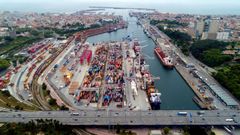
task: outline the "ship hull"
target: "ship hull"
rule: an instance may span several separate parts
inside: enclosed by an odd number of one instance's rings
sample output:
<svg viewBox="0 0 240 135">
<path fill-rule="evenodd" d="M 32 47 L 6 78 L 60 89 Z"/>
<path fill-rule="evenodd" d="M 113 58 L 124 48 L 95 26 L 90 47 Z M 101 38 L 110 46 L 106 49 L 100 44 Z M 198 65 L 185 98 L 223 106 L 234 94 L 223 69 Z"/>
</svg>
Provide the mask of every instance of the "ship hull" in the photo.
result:
<svg viewBox="0 0 240 135">
<path fill-rule="evenodd" d="M 168 68 L 169 69 L 173 69 L 174 65 L 172 64 L 167 64 L 161 56 L 155 48 L 154 50 L 155 54 L 157 55 L 164 67 Z"/>
<path fill-rule="evenodd" d="M 150 102 L 151 109 L 154 110 L 160 110 L 161 102 Z"/>
</svg>

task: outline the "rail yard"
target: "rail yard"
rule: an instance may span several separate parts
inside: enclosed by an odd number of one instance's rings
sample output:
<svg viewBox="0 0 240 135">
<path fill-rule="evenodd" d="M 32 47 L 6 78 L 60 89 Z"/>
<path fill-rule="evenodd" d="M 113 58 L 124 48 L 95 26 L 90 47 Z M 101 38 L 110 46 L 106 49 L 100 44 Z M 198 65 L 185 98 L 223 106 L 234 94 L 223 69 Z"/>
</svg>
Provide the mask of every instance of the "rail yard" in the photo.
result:
<svg viewBox="0 0 240 135">
<path fill-rule="evenodd" d="M 90 36 L 106 32 L 111 32 L 121 28 L 125 28 L 126 24 L 124 22 L 120 22 L 117 24 L 110 24 L 103 27 L 92 29 L 87 30 L 76 34 L 70 37 L 66 40 L 60 40 L 49 38 L 50 39 L 45 39 L 32 45 L 32 46 L 22 51 L 24 54 L 28 55 L 28 60 L 22 65 L 20 65 L 13 69 L 8 71 L 6 75 L 6 79 L 4 83 L 9 84 L 8 88 L 10 92 L 14 97 L 20 101 L 30 105 L 38 106 L 39 109 L 46 110 L 50 110 L 51 108 L 43 94 L 42 88 L 42 84 L 50 82 L 51 71 L 56 70 L 56 61 L 58 63 L 67 50 L 71 50 L 74 45 L 83 43 L 88 36 Z M 51 92 L 50 93 L 51 97 L 57 99 L 58 106 L 64 105 L 71 108 L 71 104 L 67 102 L 64 98 L 62 100 L 63 95 L 57 91 L 58 87 L 54 87 L 52 83 L 47 84 L 48 88 Z M 69 72 L 67 72 L 63 75 L 65 76 L 64 81 L 66 82 L 69 76 L 67 76 Z M 89 63 L 91 59 L 90 54 L 85 54 L 89 56 L 87 57 Z M 75 78 L 73 79 L 78 79 L 81 75 Z M 85 59 L 86 58 L 81 58 L 81 61 Z M 75 63 L 79 65 L 81 63 Z M 74 86 L 74 83 L 70 85 Z M 93 53 L 91 52 L 85 52 L 88 53 Z"/>
<path fill-rule="evenodd" d="M 21 101 L 30 105 L 38 106 L 39 109 L 44 110 L 50 110 L 53 108 L 49 105 L 48 100 L 43 93 L 42 86 L 44 82 L 50 91 L 50 95 L 54 98 L 59 106 L 63 105 L 72 110 L 83 109 L 98 110 L 96 109 L 125 110 L 143 110 L 160 109 L 161 100 L 160 98 L 161 94 L 155 89 L 154 82 L 154 78 L 150 73 L 147 65 L 141 53 L 141 48 L 139 42 L 136 40 L 131 41 L 127 40 L 120 42 L 103 42 L 91 44 L 84 41 L 87 37 L 106 32 L 111 32 L 127 26 L 123 21 L 115 25 L 110 23 L 108 26 L 92 29 L 77 33 L 66 40 L 46 39 L 37 43 L 25 50 L 30 55 L 26 64 L 22 66 L 20 65 L 12 71 L 16 73 L 13 77 L 9 77 L 9 83 L 13 85 L 10 87 L 11 93 L 17 93 L 13 96 Z"/>
<path fill-rule="evenodd" d="M 29 64 L 24 67 L 19 78 L 19 81 L 24 83 L 19 83 L 13 88 L 17 88 L 19 95 L 23 101 L 29 101 L 34 100 L 37 106 L 44 110 L 50 110 L 51 108 L 42 93 L 41 85 L 44 81 L 51 91 L 51 95 L 59 101 L 56 102 L 60 105 L 65 105 L 72 109 L 108 109 L 117 109 L 142 110 L 160 109 L 160 93 L 157 93 L 154 86 L 154 78 L 150 73 L 142 55 L 141 54 L 141 48 L 137 40 L 132 41 L 114 42 L 104 42 L 93 44 L 77 42 L 75 37 L 71 37 L 67 40 L 60 44 L 57 40 L 53 43 L 61 45 L 52 52 L 53 44 L 48 44 L 41 50 L 33 55 L 33 59 L 29 59 Z M 30 94 L 23 98 L 21 93 L 25 93 L 26 92 Z M 24 91 L 20 91 L 18 87 L 23 87 Z M 47 43 L 51 42 L 49 39 Z M 26 77 L 24 79 L 20 77 Z"/>
</svg>

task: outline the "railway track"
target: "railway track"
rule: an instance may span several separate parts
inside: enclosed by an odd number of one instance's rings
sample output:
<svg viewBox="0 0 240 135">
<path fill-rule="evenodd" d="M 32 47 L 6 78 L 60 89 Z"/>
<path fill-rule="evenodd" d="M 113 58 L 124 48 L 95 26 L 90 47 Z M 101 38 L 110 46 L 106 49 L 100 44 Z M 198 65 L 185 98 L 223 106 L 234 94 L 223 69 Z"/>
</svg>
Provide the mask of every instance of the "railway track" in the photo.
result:
<svg viewBox="0 0 240 135">
<path fill-rule="evenodd" d="M 40 94 L 41 90 L 41 88 L 37 82 L 39 78 L 43 72 L 54 60 L 59 55 L 64 51 L 66 47 L 68 47 L 71 43 L 73 41 L 83 35 L 77 33 L 73 35 L 75 36 L 70 37 L 66 44 L 65 45 L 60 47 L 54 54 L 47 59 L 45 63 L 41 64 L 38 68 L 33 77 L 34 78 L 32 82 L 31 88 L 32 94 L 36 102 L 42 109 L 43 110 L 48 110 L 50 109 L 49 105 L 46 101 L 42 94 Z M 83 38 L 79 41 L 82 42 L 82 43 L 86 41 L 87 37 L 99 34 L 106 32 L 108 32 L 104 30 L 106 29 L 101 30 L 99 33 L 96 33 L 96 30 L 95 28 L 95 31 L 94 30 L 90 31 L 93 32 L 83 36 Z M 93 34 L 92 34 L 94 31 L 95 33 Z"/>
<path fill-rule="evenodd" d="M 64 52 L 64 50 L 74 39 L 74 37 L 73 37 L 64 45 L 66 46 L 62 47 L 46 60 L 46 62 L 42 63 L 38 68 L 34 74 L 32 83 L 30 88 L 32 92 L 32 94 L 36 103 L 41 109 L 42 110 L 51 110 L 51 107 L 46 100 L 43 94 L 40 93 L 42 93 L 42 89 L 40 85 L 38 84 L 38 80 L 43 72 L 54 60 L 63 50 Z"/>
<path fill-rule="evenodd" d="M 92 134 L 82 129 L 73 129 L 72 131 L 78 135 L 92 135 Z"/>
<path fill-rule="evenodd" d="M 37 104 L 40 108 L 42 110 L 51 110 L 51 107 L 50 106 L 45 99 L 44 96 L 43 97 L 40 93 L 41 88 L 40 88 L 39 84 L 38 84 L 36 79 L 34 79 L 32 83 L 32 88 L 31 86 L 32 94 Z"/>
<path fill-rule="evenodd" d="M 26 67 L 25 70 L 22 72 L 21 72 L 20 76 L 17 81 L 16 88 L 16 92 L 18 96 L 21 100 L 21 101 L 30 106 L 33 106 L 38 108 L 39 109 L 40 109 L 39 106 L 36 105 L 31 102 L 24 100 L 23 96 L 20 94 L 19 93 L 20 89 L 19 91 L 20 85 L 20 79 L 25 71 L 28 69 Z"/>
</svg>

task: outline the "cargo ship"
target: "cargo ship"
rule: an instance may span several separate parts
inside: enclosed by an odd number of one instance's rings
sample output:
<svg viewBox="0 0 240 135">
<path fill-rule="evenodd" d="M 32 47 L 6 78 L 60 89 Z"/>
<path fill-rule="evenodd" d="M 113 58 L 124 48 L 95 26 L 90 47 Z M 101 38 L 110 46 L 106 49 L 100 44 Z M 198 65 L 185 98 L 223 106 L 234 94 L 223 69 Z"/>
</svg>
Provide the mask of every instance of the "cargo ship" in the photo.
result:
<svg viewBox="0 0 240 135">
<path fill-rule="evenodd" d="M 154 85 L 154 82 L 151 80 L 146 81 L 148 82 L 144 82 L 146 83 L 146 87 L 147 93 L 149 99 L 150 105 L 152 110 L 160 110 L 161 100 L 160 95 L 161 97 L 161 93 L 158 93 Z"/>
<path fill-rule="evenodd" d="M 156 53 L 158 57 L 161 61 L 164 66 L 170 69 L 172 69 L 174 66 L 173 61 L 171 57 L 166 55 L 162 50 L 160 47 L 158 47 L 154 49 L 155 54 Z"/>
<path fill-rule="evenodd" d="M 137 75 L 143 77 L 142 79 L 143 83 L 143 87 L 142 89 L 146 90 L 146 93 L 152 110 L 159 110 L 160 108 L 161 100 L 160 98 L 161 94 L 160 92 L 159 94 L 154 85 L 154 79 L 148 69 L 146 63 L 144 59 L 140 54 L 141 54 L 141 47 L 138 41 L 134 40 L 133 43 L 133 49 L 137 57 L 138 56 L 140 59 L 140 67 L 141 67 L 140 71 L 141 75 Z"/>
<path fill-rule="evenodd" d="M 97 28 L 89 29 L 79 32 L 75 34 L 76 38 L 76 40 L 84 42 L 84 40 L 88 37 L 104 33 L 108 32 L 112 32 L 118 30 L 118 29 L 122 29 L 127 27 L 127 23 L 124 21 L 120 21 L 119 23 L 115 24 L 108 24 L 104 26 Z"/>
</svg>

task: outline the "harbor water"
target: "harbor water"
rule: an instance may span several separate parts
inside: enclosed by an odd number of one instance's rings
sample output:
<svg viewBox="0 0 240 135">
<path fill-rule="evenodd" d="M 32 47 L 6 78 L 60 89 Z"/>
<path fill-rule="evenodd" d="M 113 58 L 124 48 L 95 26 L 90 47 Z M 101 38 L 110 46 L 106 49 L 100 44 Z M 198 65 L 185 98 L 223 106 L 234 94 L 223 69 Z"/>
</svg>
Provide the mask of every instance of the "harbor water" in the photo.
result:
<svg viewBox="0 0 240 135">
<path fill-rule="evenodd" d="M 194 110 L 199 109 L 199 108 L 192 99 L 194 96 L 194 94 L 192 90 L 184 80 L 175 69 L 172 70 L 166 69 L 163 67 L 160 61 L 157 57 L 154 52 L 154 49 L 155 45 L 151 38 L 148 38 L 146 34 L 143 32 L 143 28 L 139 25 L 136 24 L 136 18 L 132 18 L 128 16 L 128 11 L 126 10 L 121 10 L 113 11 L 113 10 L 109 12 L 114 12 L 123 16 L 126 21 L 128 21 L 128 28 L 124 29 L 121 29 L 111 33 L 106 33 L 95 36 L 89 37 L 86 41 L 92 43 L 107 41 L 121 41 L 123 37 L 125 37 L 129 35 L 134 39 L 134 38 L 138 39 L 142 47 L 142 51 L 146 61 L 150 66 L 149 68 L 152 75 L 156 77 L 160 77 L 160 80 L 155 80 L 155 85 L 156 87 L 162 95 L 161 98 L 162 102 L 161 107 L 162 110 L 167 110 L 182 109 L 187 110 L 185 109 Z"/>
</svg>

